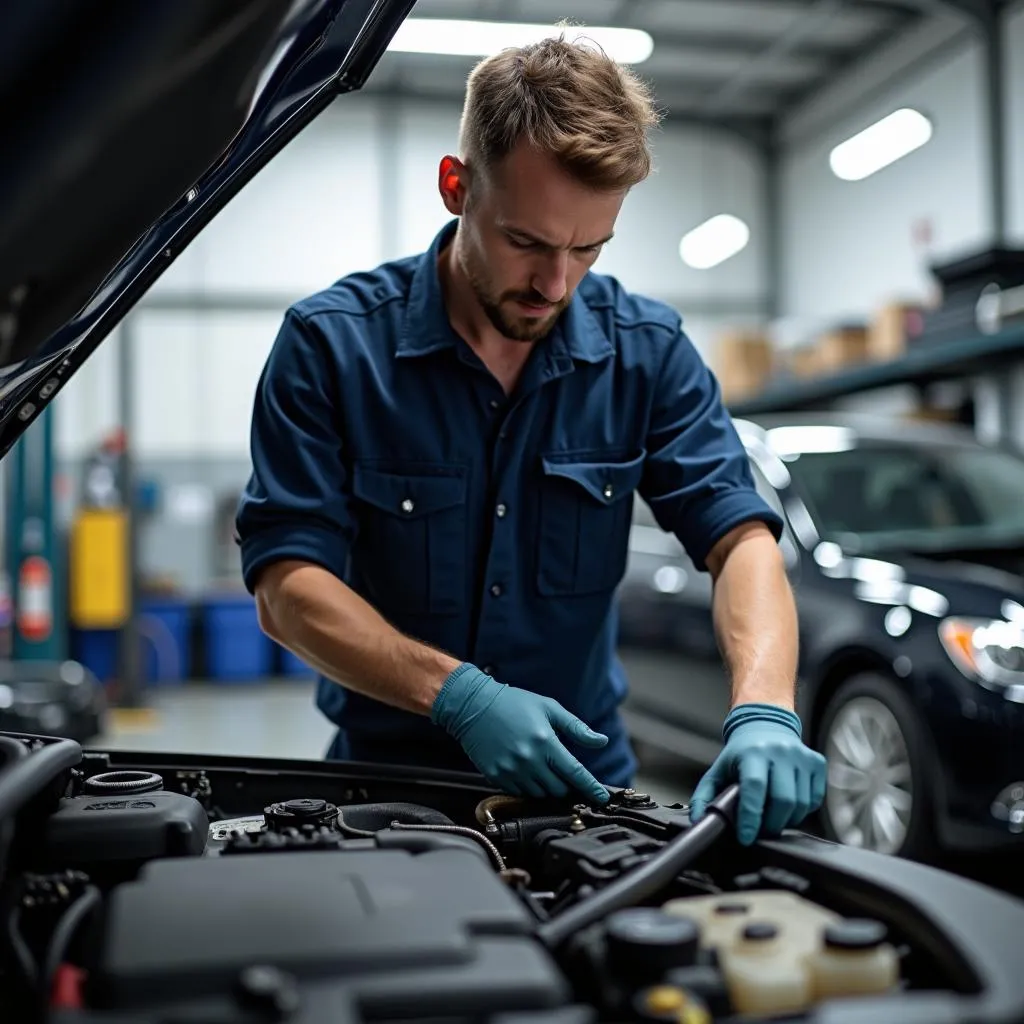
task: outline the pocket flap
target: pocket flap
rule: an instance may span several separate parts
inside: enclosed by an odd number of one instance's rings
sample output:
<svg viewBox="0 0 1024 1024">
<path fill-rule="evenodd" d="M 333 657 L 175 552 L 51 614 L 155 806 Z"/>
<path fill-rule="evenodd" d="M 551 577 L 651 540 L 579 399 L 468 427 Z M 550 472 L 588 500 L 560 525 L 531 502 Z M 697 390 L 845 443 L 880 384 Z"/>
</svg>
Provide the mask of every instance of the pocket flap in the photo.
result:
<svg viewBox="0 0 1024 1024">
<path fill-rule="evenodd" d="M 553 457 L 541 456 L 545 475 L 562 477 L 582 487 L 589 495 L 602 504 L 610 505 L 632 494 L 642 477 L 646 452 L 629 462 L 572 462 L 558 461 Z"/>
<path fill-rule="evenodd" d="M 388 471 L 357 463 L 353 471 L 353 492 L 356 497 L 388 513 L 411 519 L 461 505 L 465 502 L 466 482 L 464 473 L 441 475 L 429 475 Z"/>
</svg>

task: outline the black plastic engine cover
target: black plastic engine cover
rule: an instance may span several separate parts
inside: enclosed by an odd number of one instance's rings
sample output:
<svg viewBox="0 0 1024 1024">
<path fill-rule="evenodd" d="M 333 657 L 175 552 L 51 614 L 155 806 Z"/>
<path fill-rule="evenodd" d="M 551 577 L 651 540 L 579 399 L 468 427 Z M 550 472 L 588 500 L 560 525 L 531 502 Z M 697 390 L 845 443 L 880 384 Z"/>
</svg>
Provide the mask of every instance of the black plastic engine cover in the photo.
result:
<svg viewBox="0 0 1024 1024">
<path fill-rule="evenodd" d="M 447 1014 L 558 1007 L 569 999 L 568 985 L 551 959 L 531 935 L 533 918 L 488 865 L 472 851 L 444 850 L 415 855 L 402 851 L 324 852 L 159 861 L 146 866 L 137 880 L 118 887 L 110 896 L 103 947 L 94 977 L 96 999 L 109 1007 L 165 1006 L 181 998 L 232 997 L 246 968 L 265 964 L 291 974 L 310 995 L 326 982 L 336 994 L 339 986 L 361 1005 L 380 999 L 385 1013 L 411 1019 L 444 1009 Z"/>
<path fill-rule="evenodd" d="M 66 868 L 152 860 L 157 857 L 200 856 L 205 850 L 209 826 L 208 816 L 199 802 L 187 795 L 164 791 L 112 796 L 84 796 L 61 800 L 58 809 L 47 821 L 40 853 L 47 863 Z"/>
</svg>

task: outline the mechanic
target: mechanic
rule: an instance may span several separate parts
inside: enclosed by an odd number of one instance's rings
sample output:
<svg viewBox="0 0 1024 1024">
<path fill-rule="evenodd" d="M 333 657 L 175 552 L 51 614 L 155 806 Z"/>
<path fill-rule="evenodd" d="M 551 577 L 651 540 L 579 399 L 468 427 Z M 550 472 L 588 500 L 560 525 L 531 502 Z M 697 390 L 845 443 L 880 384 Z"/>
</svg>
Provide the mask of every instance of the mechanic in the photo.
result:
<svg viewBox="0 0 1024 1024">
<path fill-rule="evenodd" d="M 778 546 L 782 521 L 756 492 L 747 460 L 715 382 L 671 307 L 625 291 L 615 279 L 590 271 L 612 234 L 624 199 L 651 171 L 650 133 L 659 119 L 646 85 L 597 49 L 562 36 L 482 60 L 468 80 L 458 153 L 441 159 L 437 186 L 450 219 L 425 253 L 349 276 L 288 309 L 257 386 L 251 430 L 252 474 L 236 515 L 246 586 L 255 594 L 262 630 L 319 671 L 317 707 L 339 727 L 327 758 L 478 771 L 507 792 L 537 797 L 577 791 L 594 804 L 608 801 L 606 785 L 628 786 L 638 766 L 618 710 L 627 689 L 617 654 L 615 588 L 624 571 L 635 490 L 714 581 L 714 624 L 733 687 L 722 752 L 692 797 L 693 819 L 732 778 L 741 780 L 740 841 L 797 825 L 824 798 L 824 758 L 803 745 L 794 697 L 797 645 L 795 607 Z"/>
</svg>

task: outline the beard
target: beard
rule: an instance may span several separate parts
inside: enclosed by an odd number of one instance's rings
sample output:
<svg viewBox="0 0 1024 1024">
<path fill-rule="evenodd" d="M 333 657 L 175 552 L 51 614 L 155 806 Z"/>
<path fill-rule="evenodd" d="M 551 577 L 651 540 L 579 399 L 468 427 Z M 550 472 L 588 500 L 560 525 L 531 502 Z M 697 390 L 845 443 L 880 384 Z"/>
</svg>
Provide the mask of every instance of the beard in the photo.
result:
<svg viewBox="0 0 1024 1024">
<path fill-rule="evenodd" d="M 492 287 L 480 262 L 464 248 L 458 255 L 460 266 L 477 300 L 492 326 L 504 337 L 510 340 L 527 343 L 538 341 L 547 335 L 571 300 L 568 295 L 556 304 L 551 304 L 540 294 L 531 290 L 524 292 L 518 291 L 498 292 Z M 517 300 L 540 307 L 549 306 L 551 311 L 546 317 L 530 317 L 516 314 L 515 309 L 511 304 Z"/>
</svg>

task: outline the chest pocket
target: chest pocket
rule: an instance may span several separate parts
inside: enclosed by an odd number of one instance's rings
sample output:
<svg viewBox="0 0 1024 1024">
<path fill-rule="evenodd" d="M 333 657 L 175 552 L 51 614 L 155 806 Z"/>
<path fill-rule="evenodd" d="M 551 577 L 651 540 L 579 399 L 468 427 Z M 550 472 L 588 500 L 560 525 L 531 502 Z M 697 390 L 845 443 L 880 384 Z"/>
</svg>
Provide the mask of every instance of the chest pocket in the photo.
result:
<svg viewBox="0 0 1024 1024">
<path fill-rule="evenodd" d="M 418 614 L 457 614 L 463 610 L 466 585 L 466 479 L 464 467 L 441 467 L 434 473 L 392 471 L 359 462 L 353 468 L 353 494 L 362 504 L 358 538 L 353 555 L 353 566 L 368 591 L 368 597 L 380 610 Z"/>
<path fill-rule="evenodd" d="M 633 503 L 631 497 L 642 476 L 645 457 L 644 453 L 631 461 L 564 461 L 564 456 L 541 457 L 544 476 L 541 485 L 539 528 L 537 542 L 537 585 L 540 593 L 551 596 L 580 595 L 611 590 L 619 583 L 625 571 Z"/>
</svg>

